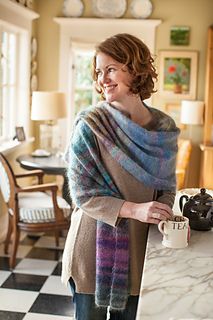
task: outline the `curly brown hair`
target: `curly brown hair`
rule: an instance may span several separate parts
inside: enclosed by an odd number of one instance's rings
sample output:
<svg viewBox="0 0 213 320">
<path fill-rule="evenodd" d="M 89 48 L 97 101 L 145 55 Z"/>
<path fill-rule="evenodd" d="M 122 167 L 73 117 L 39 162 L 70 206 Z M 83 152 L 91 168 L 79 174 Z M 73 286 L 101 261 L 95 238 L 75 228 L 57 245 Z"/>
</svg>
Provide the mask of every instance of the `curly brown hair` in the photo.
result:
<svg viewBox="0 0 213 320">
<path fill-rule="evenodd" d="M 101 94 L 102 98 L 104 98 L 103 91 L 99 88 L 97 84 L 96 63 L 96 59 L 97 55 L 101 52 L 111 57 L 118 62 L 123 64 L 127 66 L 128 70 L 134 77 L 130 87 L 130 91 L 134 94 L 139 94 L 142 100 L 147 99 L 155 92 L 154 87 L 154 80 L 157 80 L 157 75 L 156 70 L 153 64 L 154 60 L 151 55 L 150 51 L 146 45 L 142 41 L 136 37 L 129 34 L 124 33 L 120 34 L 117 34 L 108 38 L 96 46 L 95 54 L 93 60 L 93 66 L 92 75 L 96 85 L 97 92 Z"/>
</svg>

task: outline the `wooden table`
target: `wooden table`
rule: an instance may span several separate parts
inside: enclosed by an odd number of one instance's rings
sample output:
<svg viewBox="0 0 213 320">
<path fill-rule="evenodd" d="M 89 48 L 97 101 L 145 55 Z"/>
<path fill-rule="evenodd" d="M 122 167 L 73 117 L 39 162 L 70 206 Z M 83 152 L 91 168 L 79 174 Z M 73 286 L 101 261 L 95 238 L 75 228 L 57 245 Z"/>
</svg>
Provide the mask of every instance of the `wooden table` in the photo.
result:
<svg viewBox="0 0 213 320">
<path fill-rule="evenodd" d="M 48 157 L 35 157 L 28 154 L 24 154 L 26 155 L 21 155 L 16 159 L 17 161 L 23 169 L 30 170 L 40 169 L 44 171 L 46 173 L 44 174 L 55 175 L 62 175 L 64 179 L 64 181 L 62 189 L 62 194 L 64 199 L 71 205 L 71 199 L 69 195 L 68 186 L 68 180 L 66 174 L 67 168 L 67 164 L 61 156 L 52 155 Z"/>
</svg>

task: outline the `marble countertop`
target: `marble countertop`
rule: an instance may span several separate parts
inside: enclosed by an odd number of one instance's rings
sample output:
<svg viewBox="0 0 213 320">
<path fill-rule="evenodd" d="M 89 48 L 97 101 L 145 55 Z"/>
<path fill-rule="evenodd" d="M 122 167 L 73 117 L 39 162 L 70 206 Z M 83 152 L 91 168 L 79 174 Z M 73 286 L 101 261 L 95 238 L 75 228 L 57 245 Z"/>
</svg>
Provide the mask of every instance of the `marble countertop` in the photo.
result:
<svg viewBox="0 0 213 320">
<path fill-rule="evenodd" d="M 175 249 L 165 248 L 161 243 L 162 237 L 156 225 L 150 226 L 142 281 L 137 316 L 136 320 L 205 320 L 213 320 L 213 230 L 204 232 L 191 230 L 191 236 L 189 246 L 183 249 Z"/>
</svg>

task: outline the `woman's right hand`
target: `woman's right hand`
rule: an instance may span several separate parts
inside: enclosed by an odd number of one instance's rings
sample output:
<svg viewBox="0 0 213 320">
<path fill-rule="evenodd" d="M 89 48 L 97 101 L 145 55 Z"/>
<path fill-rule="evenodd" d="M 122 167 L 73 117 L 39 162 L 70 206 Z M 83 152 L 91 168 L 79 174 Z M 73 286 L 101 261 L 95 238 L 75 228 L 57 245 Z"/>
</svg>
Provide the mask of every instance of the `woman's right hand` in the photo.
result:
<svg viewBox="0 0 213 320">
<path fill-rule="evenodd" d="M 121 208 L 119 216 L 122 217 L 135 219 L 146 223 L 158 224 L 161 220 L 167 220 L 172 218 L 173 214 L 172 209 L 166 204 L 155 201 L 153 201 L 145 203 L 136 203 L 125 201 L 122 207 Z"/>
</svg>

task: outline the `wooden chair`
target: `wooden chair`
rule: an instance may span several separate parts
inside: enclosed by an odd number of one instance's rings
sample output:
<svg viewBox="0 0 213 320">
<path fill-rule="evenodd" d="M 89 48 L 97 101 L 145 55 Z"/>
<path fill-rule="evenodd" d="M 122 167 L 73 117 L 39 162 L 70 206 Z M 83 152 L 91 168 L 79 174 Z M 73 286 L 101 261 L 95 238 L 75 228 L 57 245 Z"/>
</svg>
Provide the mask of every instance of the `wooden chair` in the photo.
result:
<svg viewBox="0 0 213 320">
<path fill-rule="evenodd" d="M 21 230 L 27 232 L 33 233 L 34 232 L 45 232 L 54 231 L 56 238 L 56 245 L 59 246 L 59 232 L 69 228 L 70 221 L 71 209 L 67 202 L 57 195 L 58 186 L 52 183 L 46 184 L 42 184 L 44 174 L 42 170 L 37 170 L 31 171 L 21 174 L 15 175 L 7 159 L 0 153 L 0 188 L 5 202 L 7 206 L 9 218 L 8 227 L 4 250 L 7 255 L 10 241 L 11 241 L 11 252 L 9 262 L 10 268 L 14 268 L 16 260 L 16 256 Z M 33 186 L 21 187 L 17 184 L 17 179 L 22 178 L 31 177 L 36 175 L 38 179 L 38 184 Z"/>
<path fill-rule="evenodd" d="M 177 190 L 183 189 L 186 186 L 184 186 L 186 175 L 186 171 L 189 164 L 190 157 L 192 149 L 192 145 L 190 140 L 186 139 L 179 139 L 178 142 L 178 151 L 177 155 L 176 168 Z"/>
</svg>

